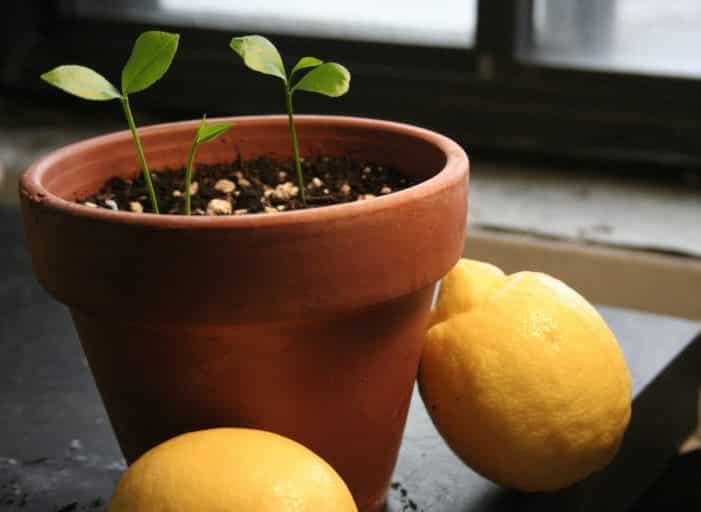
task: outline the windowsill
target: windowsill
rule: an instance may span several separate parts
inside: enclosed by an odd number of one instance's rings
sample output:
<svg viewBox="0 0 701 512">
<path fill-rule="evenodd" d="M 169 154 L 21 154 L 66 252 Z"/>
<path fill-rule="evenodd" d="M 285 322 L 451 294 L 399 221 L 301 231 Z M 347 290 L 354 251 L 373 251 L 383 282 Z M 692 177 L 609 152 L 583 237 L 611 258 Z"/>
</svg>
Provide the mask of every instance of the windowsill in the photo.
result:
<svg viewBox="0 0 701 512">
<path fill-rule="evenodd" d="M 472 158 L 469 226 L 482 230 L 530 235 L 542 238 L 654 251 L 701 258 L 701 203 L 698 189 L 640 180 L 607 176 L 602 173 L 594 175 L 546 167 L 524 169 L 515 164 L 492 163 Z M 5 113 L 0 121 L 0 169 L 0 205 L 17 205 L 17 177 L 34 159 L 60 146 L 92 136 L 124 128 L 118 117 L 105 118 L 90 114 L 83 106 L 75 112 L 31 106 L 26 102 L 0 98 L 0 107 Z M 159 121 L 157 117 L 141 114 L 139 121 L 145 124 Z"/>
<path fill-rule="evenodd" d="M 701 203 L 698 189 L 622 177 L 576 173 L 563 169 L 529 167 L 527 171 L 515 165 L 494 164 L 472 161 L 470 205 L 470 225 L 481 229 L 505 231 L 590 244 L 599 244 L 697 257 L 701 257 L 701 230 L 698 223 L 701 218 Z"/>
</svg>

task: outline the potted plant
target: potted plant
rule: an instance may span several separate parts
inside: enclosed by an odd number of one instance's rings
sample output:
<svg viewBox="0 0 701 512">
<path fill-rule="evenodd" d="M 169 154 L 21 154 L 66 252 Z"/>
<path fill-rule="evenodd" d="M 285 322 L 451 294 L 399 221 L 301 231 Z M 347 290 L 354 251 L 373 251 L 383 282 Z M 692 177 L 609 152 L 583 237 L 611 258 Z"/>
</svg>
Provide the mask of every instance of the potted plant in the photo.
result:
<svg viewBox="0 0 701 512">
<path fill-rule="evenodd" d="M 43 286 L 69 309 L 125 457 L 131 462 L 151 446 L 180 433 L 215 426 L 246 426 L 272 431 L 299 441 L 327 460 L 347 482 L 361 511 L 377 511 L 383 505 L 402 436 L 435 285 L 462 254 L 466 221 L 468 161 L 461 147 L 442 135 L 409 125 L 353 117 L 291 116 L 291 95 L 307 76 L 307 90 L 337 94 L 341 67 L 323 66 L 319 59 L 303 58 L 288 77 L 275 49 L 259 39 L 236 39 L 231 44 L 249 67 L 271 71 L 284 81 L 288 116 L 258 116 L 165 124 L 136 129 L 129 111 L 130 130 L 94 138 L 59 149 L 35 162 L 22 177 L 20 191 L 25 228 L 36 275 Z M 175 53 L 172 37 L 144 36 L 129 61 L 138 63 L 135 81 L 123 80 L 121 93 L 100 76 L 96 99 L 119 99 L 128 106 L 127 94 L 149 86 L 164 74 Z M 256 205 L 250 198 L 256 165 L 267 165 L 267 174 L 285 182 L 259 187 Z M 388 169 L 395 169 L 407 187 L 397 191 L 375 190 Z M 232 207 L 208 210 L 215 192 Z M 192 216 L 185 211 L 185 195 L 193 201 Z M 158 59 L 144 59 L 149 54 L 165 55 L 168 66 Z M 253 205 L 248 212 L 236 212 L 245 200 Z M 220 178 L 224 167 L 231 179 Z M 106 200 L 105 190 L 118 195 Z M 345 181 L 333 180 L 337 170 Z M 270 68 L 270 58 L 281 68 Z"/>
</svg>

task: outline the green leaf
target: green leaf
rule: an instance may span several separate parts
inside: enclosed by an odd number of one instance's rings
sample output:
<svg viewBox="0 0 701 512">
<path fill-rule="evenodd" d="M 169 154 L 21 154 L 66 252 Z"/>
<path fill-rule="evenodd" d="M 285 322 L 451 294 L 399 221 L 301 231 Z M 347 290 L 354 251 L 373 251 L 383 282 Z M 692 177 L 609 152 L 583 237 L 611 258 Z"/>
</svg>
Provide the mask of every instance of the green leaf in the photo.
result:
<svg viewBox="0 0 701 512">
<path fill-rule="evenodd" d="M 296 72 L 309 68 L 316 67 L 324 63 L 323 61 L 314 57 L 302 57 L 292 69 L 290 73 L 290 79 L 294 76 Z"/>
<path fill-rule="evenodd" d="M 350 82 L 350 73 L 345 67 L 337 63 L 329 62 L 320 65 L 312 70 L 299 80 L 299 82 L 292 88 L 292 92 L 300 90 L 322 94 L 327 96 L 336 97 L 343 95 L 349 90 Z"/>
<path fill-rule="evenodd" d="M 275 76 L 281 79 L 286 83 L 287 77 L 282 59 L 276 47 L 265 37 L 258 35 L 251 35 L 231 39 L 230 46 L 243 60 L 245 65 L 252 70 L 265 74 Z"/>
<path fill-rule="evenodd" d="M 211 141 L 215 139 L 229 130 L 233 125 L 230 123 L 225 123 L 209 125 L 204 125 L 204 117 L 203 119 L 203 123 L 201 123 L 197 133 L 196 142 L 198 145 L 202 143 Z"/>
<path fill-rule="evenodd" d="M 64 65 L 55 68 L 41 75 L 41 79 L 54 86 L 66 92 L 84 99 L 96 101 L 106 101 L 120 98 L 121 96 L 118 90 L 106 79 L 100 74 L 89 68 L 77 65 Z"/>
<path fill-rule="evenodd" d="M 178 47 L 179 35 L 160 31 L 148 31 L 143 33 L 137 38 L 129 58 L 122 71 L 121 84 L 123 94 L 129 94 L 141 91 L 151 86 L 167 72 L 172 62 Z"/>
</svg>

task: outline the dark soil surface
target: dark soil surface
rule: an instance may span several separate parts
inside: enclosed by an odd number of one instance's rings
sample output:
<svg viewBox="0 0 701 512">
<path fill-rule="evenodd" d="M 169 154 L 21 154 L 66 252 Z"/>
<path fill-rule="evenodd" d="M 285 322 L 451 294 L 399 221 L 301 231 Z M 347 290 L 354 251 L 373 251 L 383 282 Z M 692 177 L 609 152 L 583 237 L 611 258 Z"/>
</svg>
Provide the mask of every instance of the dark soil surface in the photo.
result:
<svg viewBox="0 0 701 512">
<path fill-rule="evenodd" d="M 292 161 L 279 161 L 264 157 L 250 161 L 236 161 L 213 165 L 198 165 L 192 179 L 191 209 L 193 215 L 240 215 L 262 213 L 275 213 L 304 208 Z M 380 165 L 336 157 L 321 157 L 302 161 L 302 167 L 306 188 L 307 208 L 311 208 L 370 199 L 400 190 L 416 184 L 418 180 L 403 176 L 397 170 Z M 109 180 L 98 193 L 86 198 L 82 198 L 77 201 L 88 206 L 136 212 L 151 212 L 151 207 L 142 173 L 138 173 L 130 180 L 115 177 Z M 185 168 L 167 169 L 151 173 L 161 213 L 184 214 L 184 188 Z"/>
</svg>

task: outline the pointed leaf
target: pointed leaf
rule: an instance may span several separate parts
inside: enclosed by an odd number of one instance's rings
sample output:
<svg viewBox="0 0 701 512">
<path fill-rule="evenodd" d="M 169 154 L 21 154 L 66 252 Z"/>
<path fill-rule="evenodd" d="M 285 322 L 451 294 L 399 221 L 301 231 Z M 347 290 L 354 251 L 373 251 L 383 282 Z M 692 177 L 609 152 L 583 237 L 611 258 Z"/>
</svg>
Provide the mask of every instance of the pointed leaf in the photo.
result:
<svg viewBox="0 0 701 512">
<path fill-rule="evenodd" d="M 290 78 L 292 78 L 296 72 L 305 69 L 318 66 L 324 63 L 323 61 L 314 57 L 308 57 L 310 56 L 301 58 L 293 68 L 290 73 Z"/>
<path fill-rule="evenodd" d="M 106 101 L 120 98 L 121 96 L 118 90 L 106 79 L 102 75 L 87 67 L 76 65 L 64 65 L 55 68 L 41 75 L 41 79 L 52 85 L 65 91 L 66 92 L 84 99 L 96 101 Z"/>
<path fill-rule="evenodd" d="M 259 35 L 251 35 L 231 39 L 230 47 L 242 58 L 246 66 L 255 71 L 265 74 L 275 76 L 287 83 L 287 76 L 282 59 L 278 51 L 272 43 L 264 37 Z"/>
<path fill-rule="evenodd" d="M 349 90 L 350 82 L 350 73 L 344 66 L 331 62 L 320 65 L 309 72 L 293 87 L 292 91 L 301 90 L 322 94 L 327 96 L 336 97 L 343 95 Z"/>
<path fill-rule="evenodd" d="M 229 130 L 233 125 L 229 123 L 222 123 L 220 124 L 215 124 L 202 127 L 198 131 L 196 142 L 198 144 L 211 141 L 215 139 Z"/>
<path fill-rule="evenodd" d="M 198 128 L 197 134 L 199 137 L 199 133 L 205 128 L 206 124 L 206 118 L 208 117 L 204 113 Z"/>
<path fill-rule="evenodd" d="M 150 87 L 166 73 L 172 62 L 178 47 L 179 35 L 171 33 L 158 31 L 148 31 L 143 33 L 137 38 L 129 58 L 122 71 L 121 82 L 122 90 L 124 94 L 136 93 Z"/>
</svg>

